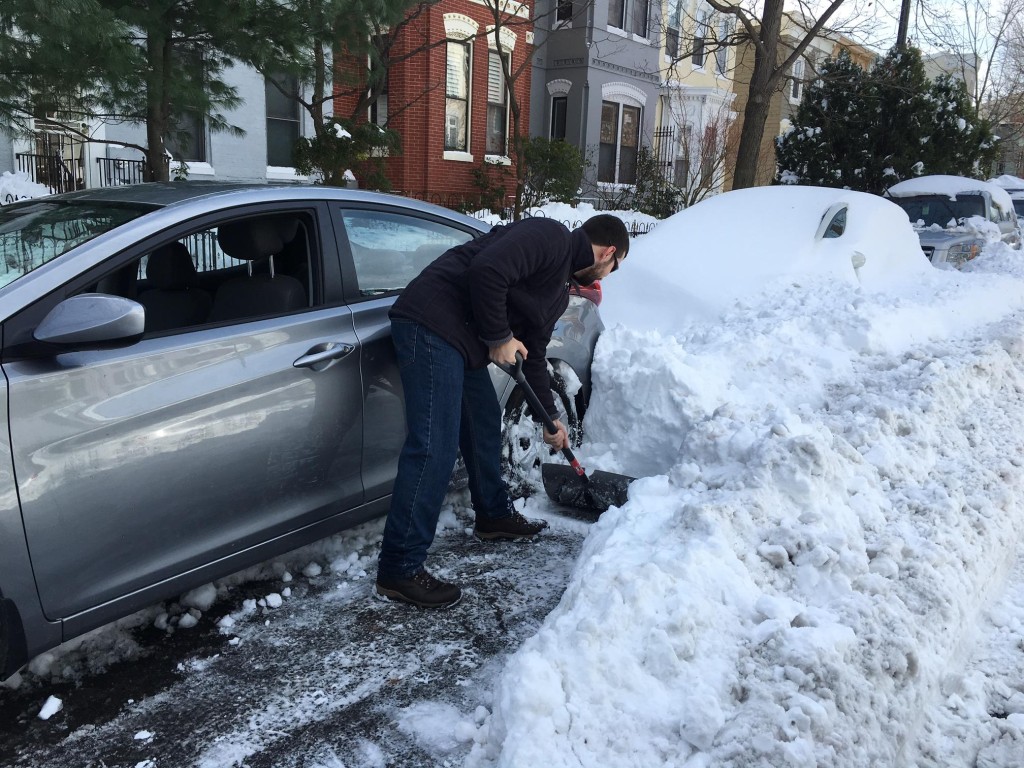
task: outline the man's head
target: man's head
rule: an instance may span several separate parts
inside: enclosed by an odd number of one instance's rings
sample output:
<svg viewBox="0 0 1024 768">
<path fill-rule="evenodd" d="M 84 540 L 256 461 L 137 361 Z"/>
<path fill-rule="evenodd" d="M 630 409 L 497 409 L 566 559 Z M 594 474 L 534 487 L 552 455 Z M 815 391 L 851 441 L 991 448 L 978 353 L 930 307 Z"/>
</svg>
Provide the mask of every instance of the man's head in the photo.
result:
<svg viewBox="0 0 1024 768">
<path fill-rule="evenodd" d="M 599 214 L 583 222 L 582 228 L 590 240 L 594 253 L 594 264 L 587 268 L 577 271 L 574 276 L 581 283 L 588 284 L 605 277 L 616 269 L 629 252 L 629 236 L 624 224 L 618 217 L 608 214 Z"/>
</svg>

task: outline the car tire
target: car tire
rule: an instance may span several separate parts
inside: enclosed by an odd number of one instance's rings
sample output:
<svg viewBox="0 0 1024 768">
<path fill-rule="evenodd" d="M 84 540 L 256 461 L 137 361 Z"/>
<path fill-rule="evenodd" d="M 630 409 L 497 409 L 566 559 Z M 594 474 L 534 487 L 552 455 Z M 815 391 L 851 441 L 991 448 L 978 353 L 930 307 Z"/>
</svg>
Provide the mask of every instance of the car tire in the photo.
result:
<svg viewBox="0 0 1024 768">
<path fill-rule="evenodd" d="M 502 459 L 502 472 L 512 497 L 526 497 L 543 489 L 540 466 L 551 459 L 553 451 L 543 442 L 540 431 L 544 428 L 533 420 L 523 392 L 518 386 L 511 394 L 505 408 L 502 427 L 503 438 Z M 557 373 L 552 376 L 551 390 L 560 419 L 567 429 L 571 448 L 576 448 L 583 442 L 583 423 L 582 416 L 585 406 L 580 397 L 572 398 L 567 395 L 565 381 Z"/>
</svg>

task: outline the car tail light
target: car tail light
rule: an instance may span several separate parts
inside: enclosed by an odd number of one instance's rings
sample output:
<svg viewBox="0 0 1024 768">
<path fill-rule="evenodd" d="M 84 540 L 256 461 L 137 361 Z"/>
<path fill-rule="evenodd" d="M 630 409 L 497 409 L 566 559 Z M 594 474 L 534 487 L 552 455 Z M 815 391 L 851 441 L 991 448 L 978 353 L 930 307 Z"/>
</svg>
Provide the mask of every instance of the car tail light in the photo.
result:
<svg viewBox="0 0 1024 768">
<path fill-rule="evenodd" d="M 592 302 L 599 307 L 602 299 L 602 290 L 600 281 L 596 280 L 592 284 L 585 286 L 579 285 L 575 286 L 573 293 Z"/>
</svg>

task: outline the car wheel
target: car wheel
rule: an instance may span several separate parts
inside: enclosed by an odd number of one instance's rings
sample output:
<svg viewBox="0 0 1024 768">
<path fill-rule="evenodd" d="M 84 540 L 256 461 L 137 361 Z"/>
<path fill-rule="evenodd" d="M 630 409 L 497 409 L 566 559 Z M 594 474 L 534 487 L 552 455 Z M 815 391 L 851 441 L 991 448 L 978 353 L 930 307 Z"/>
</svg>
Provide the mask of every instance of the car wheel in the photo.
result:
<svg viewBox="0 0 1024 768">
<path fill-rule="evenodd" d="M 502 471 L 510 493 L 514 497 L 529 496 L 543 489 L 540 466 L 552 459 L 552 451 L 543 441 L 541 433 L 543 426 L 533 420 L 522 390 L 517 387 L 510 396 L 505 409 L 502 428 L 503 440 Z M 582 404 L 567 395 L 564 379 L 556 373 L 552 378 L 552 393 L 560 420 L 567 427 L 571 447 L 578 447 L 583 440 Z"/>
</svg>

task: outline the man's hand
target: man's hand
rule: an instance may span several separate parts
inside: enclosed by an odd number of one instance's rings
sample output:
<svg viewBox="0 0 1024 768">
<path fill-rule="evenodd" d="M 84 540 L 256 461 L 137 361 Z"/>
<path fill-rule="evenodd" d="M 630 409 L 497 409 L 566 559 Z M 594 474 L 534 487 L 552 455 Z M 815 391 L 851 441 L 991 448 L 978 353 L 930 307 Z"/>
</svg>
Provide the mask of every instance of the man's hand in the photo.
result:
<svg viewBox="0 0 1024 768">
<path fill-rule="evenodd" d="M 508 367 L 516 365 L 516 352 L 520 353 L 525 361 L 528 355 L 525 345 L 514 337 L 503 344 L 489 348 L 489 357 L 492 362 Z"/>
<path fill-rule="evenodd" d="M 550 433 L 546 428 L 542 427 L 543 438 L 545 443 L 555 450 L 561 450 L 569 447 L 569 443 L 566 429 L 560 420 L 554 420 L 554 425 L 558 431 L 554 434 Z"/>
</svg>

